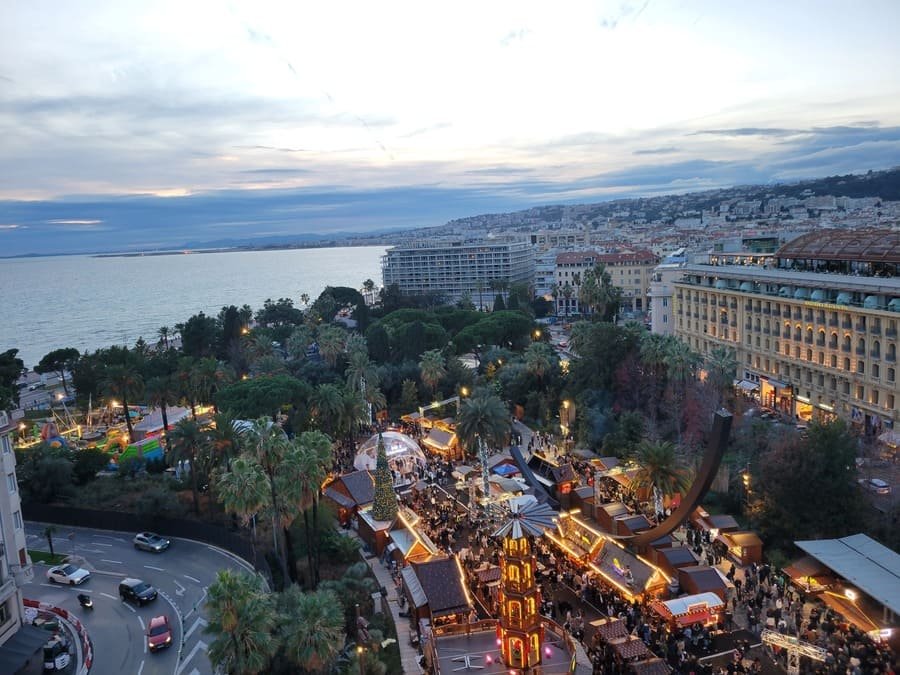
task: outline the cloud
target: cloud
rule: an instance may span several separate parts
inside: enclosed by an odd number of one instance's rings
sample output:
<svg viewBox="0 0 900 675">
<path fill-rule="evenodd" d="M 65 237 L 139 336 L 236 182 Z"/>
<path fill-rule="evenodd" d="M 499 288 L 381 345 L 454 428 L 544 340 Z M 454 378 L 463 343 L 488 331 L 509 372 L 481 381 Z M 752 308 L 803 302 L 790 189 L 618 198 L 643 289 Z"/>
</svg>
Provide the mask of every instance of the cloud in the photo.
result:
<svg viewBox="0 0 900 675">
<path fill-rule="evenodd" d="M 10 223 L 11 224 L 0 224 L 0 230 L 13 230 L 21 228 L 22 226 L 18 224 L 14 224 Z"/>
<path fill-rule="evenodd" d="M 739 137 L 750 136 L 772 137 L 779 138 L 804 133 L 795 129 L 769 128 L 743 127 L 744 128 L 702 130 L 694 132 L 690 135 L 695 136 L 706 135 Z"/>
<path fill-rule="evenodd" d="M 270 175 L 300 175 L 309 174 L 311 170 L 298 168 L 258 168 L 254 169 L 244 169 L 239 172 L 245 174 Z"/>
<path fill-rule="evenodd" d="M 668 146 L 666 147 L 652 148 L 633 150 L 632 155 L 653 155 L 670 154 L 678 152 L 679 148 L 672 146 Z"/>
<path fill-rule="evenodd" d="M 61 225 L 96 225 L 102 223 L 102 220 L 89 219 L 53 219 L 46 221 L 48 224 Z"/>
</svg>

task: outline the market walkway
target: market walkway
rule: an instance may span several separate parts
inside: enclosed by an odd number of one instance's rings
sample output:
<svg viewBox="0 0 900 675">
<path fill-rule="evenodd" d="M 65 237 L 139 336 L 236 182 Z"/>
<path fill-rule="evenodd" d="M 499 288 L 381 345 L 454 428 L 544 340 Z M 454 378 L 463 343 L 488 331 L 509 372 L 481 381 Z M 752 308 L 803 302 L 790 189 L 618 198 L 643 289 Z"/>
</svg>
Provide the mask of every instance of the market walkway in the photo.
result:
<svg viewBox="0 0 900 675">
<path fill-rule="evenodd" d="M 380 587 L 386 589 L 386 598 L 397 633 L 398 647 L 400 651 L 403 672 L 407 674 L 415 674 L 424 672 L 419 664 L 419 652 L 410 644 L 409 618 L 400 616 L 399 596 L 394 582 L 388 569 L 373 555 L 368 555 L 363 558 L 372 571 Z M 352 537 L 358 540 L 362 547 L 363 543 L 355 531 L 341 529 L 340 532 L 346 536 Z"/>
</svg>

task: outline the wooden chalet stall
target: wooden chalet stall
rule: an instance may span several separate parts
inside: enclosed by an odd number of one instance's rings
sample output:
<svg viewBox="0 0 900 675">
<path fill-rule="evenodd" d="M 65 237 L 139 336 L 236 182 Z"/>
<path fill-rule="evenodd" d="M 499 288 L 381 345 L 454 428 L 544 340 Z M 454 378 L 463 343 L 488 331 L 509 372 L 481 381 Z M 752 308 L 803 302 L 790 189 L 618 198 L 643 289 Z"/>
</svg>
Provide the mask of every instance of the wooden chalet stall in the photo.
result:
<svg viewBox="0 0 900 675">
<path fill-rule="evenodd" d="M 356 518 L 358 511 L 372 505 L 374 498 L 374 475 L 365 469 L 344 474 L 325 484 L 323 491 L 323 498 L 335 507 L 339 522 L 344 526 L 350 525 Z"/>
<path fill-rule="evenodd" d="M 671 580 L 663 571 L 644 558 L 626 549 L 614 539 L 604 538 L 602 544 L 593 555 L 590 562 L 590 568 L 596 572 L 607 582 L 612 585 L 630 601 L 647 597 L 658 597 L 666 594 Z"/>
<path fill-rule="evenodd" d="M 454 427 L 442 420 L 435 423 L 432 427 L 422 438 L 421 443 L 426 449 L 435 454 L 448 461 L 463 460 L 462 448 L 458 442 Z"/>
<path fill-rule="evenodd" d="M 407 598 L 417 626 L 425 619 L 434 628 L 453 623 L 466 623 L 469 614 L 474 606 L 468 589 L 463 571 L 459 560 L 455 557 L 438 557 L 423 561 L 413 561 L 401 571 L 404 592 Z"/>
<path fill-rule="evenodd" d="M 603 534 L 570 512 L 561 512 L 556 527 L 556 531 L 545 530 L 545 536 L 553 542 L 570 558 L 586 565 L 602 544 L 604 540 Z"/>
<path fill-rule="evenodd" d="M 571 499 L 570 503 L 571 509 L 576 509 L 580 511 L 582 517 L 592 519 L 594 518 L 594 488 L 590 485 L 576 487 L 571 494 Z"/>
<path fill-rule="evenodd" d="M 616 518 L 613 523 L 614 527 L 613 533 L 618 536 L 630 536 L 653 528 L 655 526 L 642 514 L 629 514 L 631 515 L 621 516 Z"/>
<path fill-rule="evenodd" d="M 833 572 L 827 567 L 811 556 L 806 555 L 784 568 L 785 574 L 791 579 L 791 583 L 806 593 L 821 593 L 836 583 L 837 579 Z"/>
<path fill-rule="evenodd" d="M 725 602 L 715 593 L 707 592 L 663 601 L 655 601 L 650 607 L 668 623 L 673 630 L 682 628 L 699 623 L 705 626 L 715 626 L 719 624 L 725 609 Z"/>
<path fill-rule="evenodd" d="M 727 546 L 728 554 L 736 563 L 743 567 L 755 563 L 762 563 L 763 554 L 763 542 L 757 534 L 751 531 L 733 531 L 721 533 L 718 538 L 721 541 Z"/>
<path fill-rule="evenodd" d="M 570 494 L 578 485 L 578 476 L 571 463 L 559 463 L 543 455 L 536 453 L 530 457 L 527 463 L 535 477 L 560 504 L 563 509 L 569 508 Z"/>
<path fill-rule="evenodd" d="M 631 515 L 629 508 L 623 502 L 608 502 L 610 503 L 595 504 L 595 518 L 599 525 L 604 531 L 614 534 L 616 530 L 615 525 L 615 520 L 620 517 Z"/>
<path fill-rule="evenodd" d="M 688 546 L 678 546 L 674 547 L 651 548 L 649 559 L 668 574 L 670 577 L 677 577 L 679 568 L 697 566 L 699 562 L 696 556 Z"/>
<path fill-rule="evenodd" d="M 697 507 L 692 514 L 690 519 L 693 524 L 701 530 L 705 532 L 709 532 L 713 539 L 721 533 L 728 532 L 734 532 L 741 529 L 740 525 L 733 516 L 726 514 L 711 515 L 701 507 Z"/>
<path fill-rule="evenodd" d="M 700 565 L 678 568 L 678 579 L 681 592 L 693 595 L 704 593 L 715 593 L 724 603 L 733 591 L 733 585 L 716 568 Z"/>
</svg>

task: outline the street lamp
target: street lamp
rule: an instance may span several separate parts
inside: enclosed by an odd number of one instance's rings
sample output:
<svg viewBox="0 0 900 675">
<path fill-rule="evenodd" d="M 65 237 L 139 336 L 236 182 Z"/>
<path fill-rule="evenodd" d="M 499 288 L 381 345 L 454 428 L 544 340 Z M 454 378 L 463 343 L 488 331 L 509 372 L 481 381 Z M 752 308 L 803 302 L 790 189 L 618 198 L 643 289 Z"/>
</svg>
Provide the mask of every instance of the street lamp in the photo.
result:
<svg viewBox="0 0 900 675">
<path fill-rule="evenodd" d="M 460 396 L 464 397 L 468 396 L 469 392 L 468 388 L 464 386 L 463 385 L 460 389 Z"/>
<path fill-rule="evenodd" d="M 540 339 L 541 335 L 541 331 L 538 329 L 537 328 L 534 332 L 534 339 L 536 340 Z"/>
</svg>

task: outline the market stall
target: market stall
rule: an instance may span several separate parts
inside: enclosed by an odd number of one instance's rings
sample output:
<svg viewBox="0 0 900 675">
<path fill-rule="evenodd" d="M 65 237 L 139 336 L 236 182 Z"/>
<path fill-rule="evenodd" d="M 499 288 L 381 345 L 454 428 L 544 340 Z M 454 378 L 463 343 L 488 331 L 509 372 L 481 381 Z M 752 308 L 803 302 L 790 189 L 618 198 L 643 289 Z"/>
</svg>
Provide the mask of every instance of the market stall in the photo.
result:
<svg viewBox="0 0 900 675">
<path fill-rule="evenodd" d="M 673 629 L 680 628 L 698 623 L 707 626 L 716 626 L 720 621 L 721 615 L 725 609 L 725 603 L 719 596 L 711 592 L 707 592 L 664 601 L 655 601 L 651 606 L 654 612 L 664 619 Z"/>
</svg>

